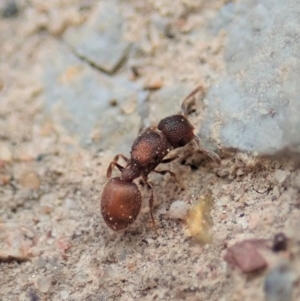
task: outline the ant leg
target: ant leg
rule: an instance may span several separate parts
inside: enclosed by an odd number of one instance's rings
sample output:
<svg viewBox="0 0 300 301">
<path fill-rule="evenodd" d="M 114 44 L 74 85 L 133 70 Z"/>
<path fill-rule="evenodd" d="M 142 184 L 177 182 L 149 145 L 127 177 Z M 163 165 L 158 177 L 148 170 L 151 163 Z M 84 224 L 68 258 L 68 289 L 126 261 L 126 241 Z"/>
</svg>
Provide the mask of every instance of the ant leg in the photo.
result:
<svg viewBox="0 0 300 301">
<path fill-rule="evenodd" d="M 203 153 L 208 156 L 213 160 L 217 162 L 219 164 L 221 163 L 221 159 L 220 158 L 215 152 L 205 149 L 200 145 L 200 141 L 199 137 L 195 135 L 194 137 L 194 141 L 195 141 L 197 145 L 199 150 Z"/>
<path fill-rule="evenodd" d="M 149 201 L 150 214 L 153 227 L 155 230 L 155 231 L 157 235 L 157 230 L 153 215 L 153 209 L 154 201 L 153 192 L 153 188 L 148 182 L 147 176 L 143 176 L 143 180 L 147 186 L 148 190 L 152 191 L 151 192 L 151 195 Z"/>
<path fill-rule="evenodd" d="M 197 93 L 200 91 L 201 91 L 203 95 L 205 91 L 205 87 L 204 89 L 203 85 L 200 85 L 194 89 L 183 101 L 181 106 L 182 112 L 184 116 L 187 116 L 188 112 L 188 108 L 189 106 L 188 102 L 190 99 L 192 97 Z"/>
<path fill-rule="evenodd" d="M 125 168 L 116 162 L 114 161 L 110 163 L 108 168 L 107 171 L 107 178 L 110 178 L 111 176 L 113 167 L 116 166 L 122 173 L 122 170 Z"/>
<path fill-rule="evenodd" d="M 179 157 L 180 156 L 176 155 L 175 156 L 168 158 L 164 159 L 159 163 L 169 163 L 173 161 Z"/>
<path fill-rule="evenodd" d="M 119 154 L 115 156 L 113 161 L 117 161 L 116 162 L 120 159 L 118 158 L 121 158 L 127 163 L 129 160 L 127 157 L 122 154 Z"/>
<path fill-rule="evenodd" d="M 115 167 L 115 166 L 121 171 L 125 168 L 116 162 L 118 161 L 120 157 L 121 158 L 126 162 L 130 161 L 129 160 L 128 158 L 121 154 L 119 154 L 115 156 L 113 160 L 109 165 L 108 169 L 107 170 L 107 178 L 110 178 L 111 176 L 113 167 Z"/>
<path fill-rule="evenodd" d="M 178 180 L 175 173 L 169 170 L 163 170 L 161 171 L 155 170 L 153 171 L 159 174 L 164 175 L 167 173 L 169 173 L 173 180 L 183 189 L 185 189 L 184 185 L 178 181 Z"/>
</svg>

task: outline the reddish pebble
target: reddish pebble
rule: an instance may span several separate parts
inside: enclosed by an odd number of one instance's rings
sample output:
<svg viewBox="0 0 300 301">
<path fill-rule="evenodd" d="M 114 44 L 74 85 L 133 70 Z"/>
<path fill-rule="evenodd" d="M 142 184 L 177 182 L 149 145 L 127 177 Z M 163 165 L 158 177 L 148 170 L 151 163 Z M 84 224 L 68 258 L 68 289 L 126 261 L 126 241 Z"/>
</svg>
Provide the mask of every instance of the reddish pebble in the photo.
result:
<svg viewBox="0 0 300 301">
<path fill-rule="evenodd" d="M 267 262 L 262 256 L 257 249 L 255 244 L 251 243 L 251 241 L 245 241 L 237 243 L 228 249 L 223 259 L 228 263 L 239 268 L 243 272 L 248 273 L 256 271 L 261 270 L 267 267 Z"/>
</svg>

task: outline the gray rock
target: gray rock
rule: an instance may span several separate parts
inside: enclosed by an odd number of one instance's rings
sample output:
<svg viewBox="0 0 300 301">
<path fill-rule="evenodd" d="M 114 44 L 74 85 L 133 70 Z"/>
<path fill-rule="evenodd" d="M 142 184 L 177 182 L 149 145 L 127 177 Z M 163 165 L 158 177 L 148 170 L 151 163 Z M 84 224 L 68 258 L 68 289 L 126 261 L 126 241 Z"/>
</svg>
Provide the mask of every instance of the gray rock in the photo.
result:
<svg viewBox="0 0 300 301">
<path fill-rule="evenodd" d="M 222 8 L 219 15 L 214 21 L 212 28 L 213 32 L 218 32 L 221 28 L 227 31 L 228 38 L 225 48 L 225 58 L 227 65 L 227 75 L 210 88 L 207 95 L 208 105 L 206 115 L 199 135 L 206 138 L 205 144 L 210 144 L 210 138 L 223 147 L 272 155 L 283 151 L 300 152 L 300 137 L 299 133 L 300 123 L 300 86 L 296 84 L 300 74 L 300 61 L 299 57 L 300 41 L 300 32 L 298 24 L 300 24 L 300 7 L 296 0 L 284 2 L 268 0 L 262 1 L 242 1 L 235 3 L 229 3 Z"/>
<path fill-rule="evenodd" d="M 47 293 L 51 287 L 53 278 L 52 275 L 47 275 L 49 276 L 42 276 L 37 279 L 37 287 L 39 291 L 43 293 Z"/>
<path fill-rule="evenodd" d="M 14 0 L 9 0 L 7 1 L 3 1 L 2 5 L 1 3 L 0 6 L 0 15 L 4 18 L 10 18 L 15 17 L 19 14 L 19 10 L 18 3 Z"/>
<path fill-rule="evenodd" d="M 101 70 L 108 73 L 114 73 L 124 60 L 130 48 L 130 43 L 122 40 L 122 28 L 124 21 L 117 1 L 108 1 L 106 2 L 101 2 L 90 19 L 85 24 L 78 28 L 71 28 L 64 34 L 64 39 L 77 56 L 87 61 Z"/>
<path fill-rule="evenodd" d="M 265 297 L 266 301 L 292 301 L 292 295 L 293 283 L 295 280 L 295 276 L 287 263 L 281 263 L 276 267 L 271 270 L 267 275 L 265 279 L 264 286 Z"/>
<path fill-rule="evenodd" d="M 146 97 L 146 92 L 141 89 L 137 84 L 129 81 L 126 76 L 117 75 L 112 78 L 98 71 L 79 59 L 66 48 L 54 41 L 48 46 L 49 52 L 45 59 L 45 72 L 43 80 L 45 84 L 45 94 L 46 112 L 51 115 L 51 119 L 56 123 L 60 125 L 72 136 L 76 136 L 82 145 L 89 145 L 92 141 L 95 148 L 127 153 L 130 149 L 131 144 L 139 132 L 141 121 L 136 108 L 139 102 Z M 52 58 L 51 63 L 48 57 Z"/>
</svg>

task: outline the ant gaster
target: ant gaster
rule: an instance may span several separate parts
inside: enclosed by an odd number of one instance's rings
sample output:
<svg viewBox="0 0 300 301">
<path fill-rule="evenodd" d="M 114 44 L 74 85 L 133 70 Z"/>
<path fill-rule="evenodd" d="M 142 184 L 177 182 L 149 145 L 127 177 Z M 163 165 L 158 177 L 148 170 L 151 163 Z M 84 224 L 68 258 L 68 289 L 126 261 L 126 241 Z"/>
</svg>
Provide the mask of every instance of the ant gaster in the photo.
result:
<svg viewBox="0 0 300 301">
<path fill-rule="evenodd" d="M 175 156 L 168 158 L 164 157 L 173 149 L 182 147 L 194 140 L 201 151 L 216 161 L 220 162 L 219 156 L 213 152 L 205 149 L 201 147 L 199 139 L 193 132 L 194 128 L 187 118 L 187 101 L 199 91 L 203 89 L 200 85 L 190 93 L 184 100 L 182 104 L 183 115 L 175 115 L 167 117 L 161 120 L 157 126 L 150 127 L 146 129 L 137 137 L 132 146 L 130 160 L 121 154 L 116 155 L 114 159 L 110 164 L 107 171 L 107 178 L 111 177 L 113 167 L 117 167 L 121 173 L 121 176 L 112 178 L 107 182 L 102 193 L 101 200 L 101 211 L 104 221 L 111 229 L 116 231 L 125 229 L 134 222 L 140 212 L 142 199 L 141 194 L 137 186 L 132 180 L 141 177 L 149 190 L 152 192 L 149 200 L 150 214 L 153 225 L 155 226 L 153 215 L 153 191 L 152 187 L 148 182 L 148 176 L 150 172 L 155 172 L 163 175 L 169 173 L 174 180 L 178 183 L 175 175 L 172 171 L 168 170 L 159 171 L 155 169 L 160 163 L 170 163 L 179 156 Z M 118 161 L 121 157 L 126 163 L 125 167 L 121 166 Z"/>
</svg>

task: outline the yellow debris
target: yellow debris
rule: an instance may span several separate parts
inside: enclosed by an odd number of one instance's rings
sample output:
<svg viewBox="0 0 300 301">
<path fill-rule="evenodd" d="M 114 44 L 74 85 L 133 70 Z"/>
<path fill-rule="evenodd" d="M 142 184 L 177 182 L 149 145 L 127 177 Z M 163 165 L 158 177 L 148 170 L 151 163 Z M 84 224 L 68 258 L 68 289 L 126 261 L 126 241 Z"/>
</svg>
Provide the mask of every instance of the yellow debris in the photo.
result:
<svg viewBox="0 0 300 301">
<path fill-rule="evenodd" d="M 212 208 L 214 204 L 214 201 L 210 192 L 206 194 L 200 196 L 199 199 L 189 211 L 186 220 L 190 236 L 194 237 L 195 240 L 202 243 L 212 243 L 212 236 L 210 232 L 210 228 L 212 227 L 213 223 L 210 214 Z"/>
</svg>

